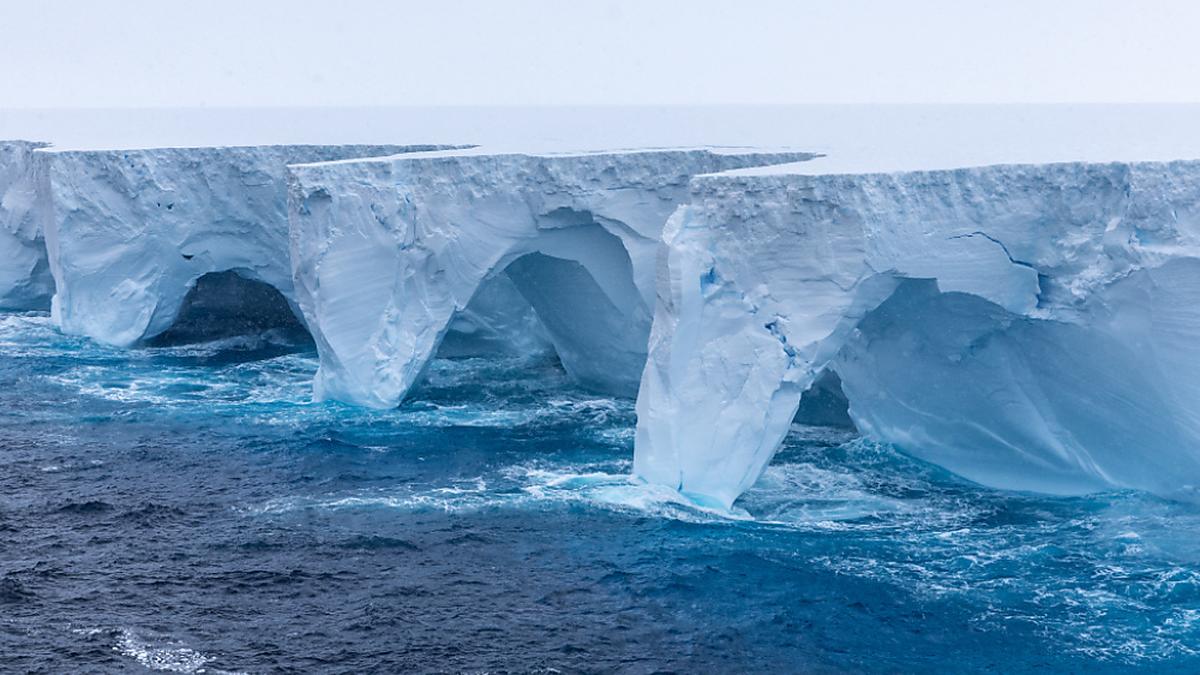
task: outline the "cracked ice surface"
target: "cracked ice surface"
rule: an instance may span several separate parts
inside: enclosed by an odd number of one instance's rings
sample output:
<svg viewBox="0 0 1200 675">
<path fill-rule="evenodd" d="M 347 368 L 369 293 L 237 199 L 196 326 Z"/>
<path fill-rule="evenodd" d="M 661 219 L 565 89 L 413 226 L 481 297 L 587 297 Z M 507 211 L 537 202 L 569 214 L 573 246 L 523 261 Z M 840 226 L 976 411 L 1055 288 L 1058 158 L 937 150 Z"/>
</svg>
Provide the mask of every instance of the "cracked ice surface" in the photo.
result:
<svg viewBox="0 0 1200 675">
<path fill-rule="evenodd" d="M 688 180 L 695 174 L 812 158 L 810 153 L 764 153 L 695 149 L 563 154 L 493 154 L 471 151 L 292 166 L 290 210 L 297 296 L 322 360 L 314 387 L 316 396 L 376 407 L 396 406 L 417 380 L 454 320 L 489 281 L 505 276 L 534 307 L 567 373 L 594 390 L 634 394 L 643 368 L 654 301 L 656 262 L 660 233 L 669 214 L 688 197 Z"/>
<path fill-rule="evenodd" d="M 726 507 L 756 480 L 788 431 L 801 394 L 827 368 L 837 372 L 859 430 L 986 485 L 1064 493 L 1125 486 L 1171 495 L 1193 495 L 1200 476 L 1200 310 L 1200 162 L 1020 165 L 884 174 L 821 175 L 819 159 L 799 170 L 754 170 L 695 178 L 691 202 L 674 213 L 663 234 L 665 248 L 649 356 L 639 392 L 635 472 Z"/>
</svg>

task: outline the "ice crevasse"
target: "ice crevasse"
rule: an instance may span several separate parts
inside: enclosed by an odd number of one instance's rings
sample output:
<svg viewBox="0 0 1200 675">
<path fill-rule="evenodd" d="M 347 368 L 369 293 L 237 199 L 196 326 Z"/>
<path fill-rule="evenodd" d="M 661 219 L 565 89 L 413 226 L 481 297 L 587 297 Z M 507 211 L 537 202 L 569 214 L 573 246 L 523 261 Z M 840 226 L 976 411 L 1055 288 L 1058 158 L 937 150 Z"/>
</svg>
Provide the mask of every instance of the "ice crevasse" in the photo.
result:
<svg viewBox="0 0 1200 675">
<path fill-rule="evenodd" d="M 818 159 L 800 171 L 734 171 L 694 178 L 690 200 L 673 214 L 663 233 L 664 248 L 657 277 L 658 300 L 638 402 L 635 472 L 648 480 L 672 486 L 700 500 L 728 507 L 762 472 L 788 432 L 802 394 L 825 372 L 836 372 L 858 430 L 984 485 L 1065 494 L 1133 487 L 1175 497 L 1196 498 L 1200 472 L 1200 162 L 1014 165 L 931 171 L 821 175 Z"/>
<path fill-rule="evenodd" d="M 317 397 L 376 407 L 395 407 L 417 381 L 454 321 L 481 292 L 497 282 L 511 284 L 532 305 L 568 375 L 595 390 L 635 395 L 643 367 L 654 304 L 655 272 L 661 231 L 670 213 L 687 198 L 689 179 L 696 174 L 809 159 L 812 153 L 687 149 L 553 154 L 491 153 L 473 150 L 290 166 L 290 211 L 296 298 L 318 346 L 320 365 L 314 388 Z"/>
</svg>

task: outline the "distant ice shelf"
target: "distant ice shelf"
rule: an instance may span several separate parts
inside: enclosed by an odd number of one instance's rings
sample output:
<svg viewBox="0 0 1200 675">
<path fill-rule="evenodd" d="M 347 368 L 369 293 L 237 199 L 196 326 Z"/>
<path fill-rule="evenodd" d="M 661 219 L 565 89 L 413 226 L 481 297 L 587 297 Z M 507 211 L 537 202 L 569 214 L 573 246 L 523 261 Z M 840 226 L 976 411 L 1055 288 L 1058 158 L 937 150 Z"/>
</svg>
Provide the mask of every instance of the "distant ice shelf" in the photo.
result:
<svg viewBox="0 0 1200 675">
<path fill-rule="evenodd" d="M 1200 486 L 1200 162 L 1014 165 L 934 171 L 822 175 L 820 159 L 806 166 L 702 176 L 693 179 L 691 199 L 674 213 L 665 229 L 656 314 L 638 402 L 635 472 L 648 480 L 672 486 L 701 500 L 727 506 L 756 481 L 787 433 L 803 392 L 826 371 L 836 372 L 858 430 L 985 485 L 1067 494 L 1113 488 L 1136 488 L 1173 496 L 1196 497 Z"/>
</svg>

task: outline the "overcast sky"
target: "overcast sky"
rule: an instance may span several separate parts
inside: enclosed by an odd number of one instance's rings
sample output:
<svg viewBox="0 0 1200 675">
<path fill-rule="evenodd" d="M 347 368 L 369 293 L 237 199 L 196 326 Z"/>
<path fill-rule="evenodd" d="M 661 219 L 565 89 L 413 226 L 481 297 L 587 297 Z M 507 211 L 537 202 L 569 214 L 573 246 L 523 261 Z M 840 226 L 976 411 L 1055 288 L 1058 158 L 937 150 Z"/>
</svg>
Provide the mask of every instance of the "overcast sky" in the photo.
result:
<svg viewBox="0 0 1200 675">
<path fill-rule="evenodd" d="M 1189 0 L 778 0 L 506 0 L 479 1 L 291 0 L 110 0 L 0 0 L 0 107 L 265 106 L 488 104 L 709 104 L 849 102 L 1200 102 L 1200 2 Z"/>
</svg>

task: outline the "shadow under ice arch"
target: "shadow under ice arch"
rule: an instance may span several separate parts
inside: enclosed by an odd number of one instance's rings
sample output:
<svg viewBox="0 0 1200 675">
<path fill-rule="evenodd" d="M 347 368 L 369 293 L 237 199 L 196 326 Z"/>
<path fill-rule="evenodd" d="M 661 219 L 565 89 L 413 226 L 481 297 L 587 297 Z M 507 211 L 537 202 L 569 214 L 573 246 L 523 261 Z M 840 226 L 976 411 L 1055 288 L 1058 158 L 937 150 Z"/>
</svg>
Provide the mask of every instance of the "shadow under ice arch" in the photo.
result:
<svg viewBox="0 0 1200 675">
<path fill-rule="evenodd" d="M 297 310 L 279 290 L 269 284 L 249 278 L 238 270 L 208 273 L 199 278 L 184 298 L 175 320 L 169 328 L 146 341 L 150 346 L 164 346 L 207 342 L 224 338 L 278 332 L 278 337 L 295 340 L 308 335 Z"/>
<path fill-rule="evenodd" d="M 512 253 L 510 262 L 500 264 L 504 272 L 534 309 L 546 330 L 563 367 L 574 380 L 589 388 L 619 395 L 635 396 L 644 361 L 651 320 L 650 308 L 634 282 L 632 263 L 620 239 L 595 223 L 574 225 L 569 229 L 549 230 Z"/>
<path fill-rule="evenodd" d="M 299 304 L 316 340 L 321 361 L 314 388 L 317 397 L 376 407 L 395 407 L 416 383 L 454 318 L 491 279 L 507 276 L 535 309 L 568 373 L 581 383 L 605 391 L 634 394 L 643 367 L 653 307 L 659 235 L 667 216 L 687 197 L 687 184 L 692 175 L 742 167 L 810 159 L 809 153 L 739 153 L 704 150 L 681 150 L 551 155 L 494 154 L 472 151 L 291 166 L 290 209 L 293 263 Z"/>
</svg>

